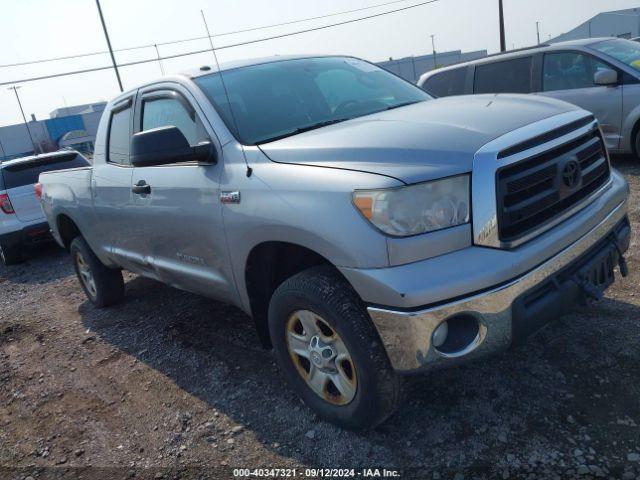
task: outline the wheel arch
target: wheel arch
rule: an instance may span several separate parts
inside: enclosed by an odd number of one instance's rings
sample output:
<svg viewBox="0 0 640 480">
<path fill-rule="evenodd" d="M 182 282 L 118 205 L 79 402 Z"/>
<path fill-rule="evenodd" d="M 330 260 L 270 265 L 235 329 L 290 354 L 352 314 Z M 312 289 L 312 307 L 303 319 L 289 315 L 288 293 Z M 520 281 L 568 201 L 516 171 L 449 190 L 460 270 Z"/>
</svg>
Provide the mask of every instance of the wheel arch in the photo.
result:
<svg viewBox="0 0 640 480">
<path fill-rule="evenodd" d="M 81 232 L 75 221 L 68 215 L 64 213 L 59 213 L 56 218 L 56 229 L 59 237 L 63 244 L 64 248 L 69 251 L 72 240 L 78 236 L 82 236 Z"/>
<path fill-rule="evenodd" d="M 294 243 L 282 241 L 265 241 L 253 247 L 250 252 L 245 263 L 244 276 L 244 282 L 249 302 L 250 309 L 261 343 L 267 348 L 271 348 L 271 344 L 268 326 L 268 311 L 270 299 L 279 285 L 292 276 L 306 269 L 317 266 L 326 266 L 333 269 L 344 278 L 336 266 L 326 258 L 310 248 Z"/>
</svg>

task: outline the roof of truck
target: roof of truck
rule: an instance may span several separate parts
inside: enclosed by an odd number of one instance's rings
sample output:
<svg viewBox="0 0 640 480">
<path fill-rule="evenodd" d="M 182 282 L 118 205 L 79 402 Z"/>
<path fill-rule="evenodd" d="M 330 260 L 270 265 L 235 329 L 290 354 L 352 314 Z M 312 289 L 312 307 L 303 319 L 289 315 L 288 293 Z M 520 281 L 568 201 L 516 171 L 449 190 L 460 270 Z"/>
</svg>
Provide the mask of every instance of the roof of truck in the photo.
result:
<svg viewBox="0 0 640 480">
<path fill-rule="evenodd" d="M 191 79 L 207 75 L 221 71 L 228 71 L 238 68 L 284 61 L 317 58 L 335 57 L 356 58 L 348 55 L 308 54 L 303 55 L 277 55 L 266 57 L 237 60 L 226 62 L 221 62 L 219 71 L 215 65 L 215 61 L 209 64 L 187 70 L 175 75 L 158 78 L 151 81 L 145 82 L 125 91 L 110 101 L 109 104 L 116 104 L 123 99 L 130 96 L 131 93 L 147 86 L 162 82 L 183 79 Z"/>
<path fill-rule="evenodd" d="M 343 55 L 331 55 L 321 54 L 319 55 L 276 55 L 272 56 L 238 60 L 220 63 L 220 70 L 225 71 L 245 67 L 282 61 L 326 57 L 339 57 Z M 210 65 L 205 65 L 198 68 L 188 70 L 182 73 L 184 75 L 193 78 L 217 72 L 218 70 L 214 63 Z"/>
</svg>

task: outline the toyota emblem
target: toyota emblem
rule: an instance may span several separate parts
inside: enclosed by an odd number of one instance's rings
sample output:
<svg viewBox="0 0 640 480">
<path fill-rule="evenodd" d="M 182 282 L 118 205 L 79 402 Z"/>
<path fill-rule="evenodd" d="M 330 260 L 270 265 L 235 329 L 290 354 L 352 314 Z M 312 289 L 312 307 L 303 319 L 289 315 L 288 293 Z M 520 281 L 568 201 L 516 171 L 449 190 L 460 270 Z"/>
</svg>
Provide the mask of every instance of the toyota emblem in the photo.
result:
<svg viewBox="0 0 640 480">
<path fill-rule="evenodd" d="M 579 162 L 574 159 L 570 159 L 564 166 L 562 172 L 562 181 L 565 186 L 570 189 L 576 188 L 580 182 L 581 176 L 581 170 Z"/>
</svg>

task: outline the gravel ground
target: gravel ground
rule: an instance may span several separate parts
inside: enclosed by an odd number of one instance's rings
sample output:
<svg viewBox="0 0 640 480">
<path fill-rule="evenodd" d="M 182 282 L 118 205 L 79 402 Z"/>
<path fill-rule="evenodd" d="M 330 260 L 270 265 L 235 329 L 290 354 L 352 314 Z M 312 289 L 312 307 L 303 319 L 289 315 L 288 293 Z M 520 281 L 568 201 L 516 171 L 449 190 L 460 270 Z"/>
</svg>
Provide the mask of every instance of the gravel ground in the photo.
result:
<svg viewBox="0 0 640 480">
<path fill-rule="evenodd" d="M 612 287 L 604 301 L 580 308 L 534 335 L 526 345 L 480 363 L 408 379 L 406 400 L 398 414 L 382 427 L 367 433 L 346 432 L 318 420 L 287 387 L 276 369 L 271 353 L 261 349 L 249 318 L 235 308 L 185 293 L 143 278 L 127 274 L 127 302 L 100 312 L 87 303 L 75 277 L 67 254 L 53 246 L 35 253 L 25 264 L 0 270 L 0 478 L 231 478 L 233 468 L 298 467 L 298 477 L 308 467 L 388 468 L 402 470 L 402 478 L 564 478 L 585 476 L 628 479 L 640 477 L 640 260 L 637 235 L 627 256 L 632 275 Z M 640 166 L 625 158 L 614 161 L 632 183 L 631 217 L 635 232 L 640 221 Z"/>
</svg>

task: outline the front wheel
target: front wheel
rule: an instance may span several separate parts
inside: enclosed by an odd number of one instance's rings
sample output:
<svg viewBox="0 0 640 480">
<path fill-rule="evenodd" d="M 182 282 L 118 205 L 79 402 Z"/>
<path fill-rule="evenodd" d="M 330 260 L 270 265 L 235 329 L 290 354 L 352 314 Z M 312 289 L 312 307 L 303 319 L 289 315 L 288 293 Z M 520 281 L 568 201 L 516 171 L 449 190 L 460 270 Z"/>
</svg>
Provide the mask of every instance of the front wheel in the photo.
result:
<svg viewBox="0 0 640 480">
<path fill-rule="evenodd" d="M 278 364 L 292 387 L 310 408 L 325 420 L 345 428 L 358 429 L 374 427 L 388 418 L 396 409 L 400 398 L 400 381 L 391 366 L 375 329 L 358 295 L 338 273 L 327 267 L 317 267 L 302 272 L 285 281 L 275 292 L 270 302 L 269 315 L 270 334 Z"/>
<path fill-rule="evenodd" d="M 71 242 L 70 251 L 72 257 L 75 271 L 82 287 L 87 297 L 96 307 L 101 308 L 109 306 L 118 302 L 124 297 L 124 283 L 121 271 L 106 267 L 96 256 L 82 237 L 77 237 Z"/>
</svg>

